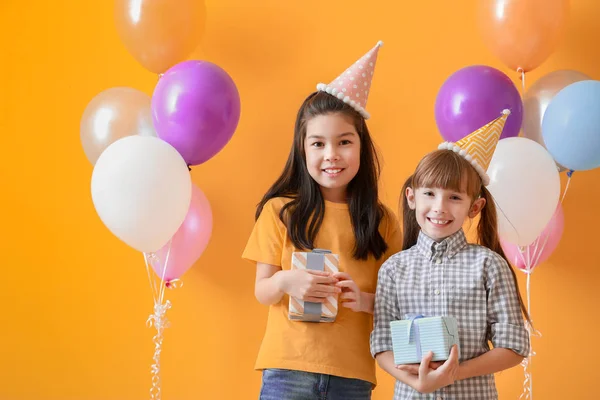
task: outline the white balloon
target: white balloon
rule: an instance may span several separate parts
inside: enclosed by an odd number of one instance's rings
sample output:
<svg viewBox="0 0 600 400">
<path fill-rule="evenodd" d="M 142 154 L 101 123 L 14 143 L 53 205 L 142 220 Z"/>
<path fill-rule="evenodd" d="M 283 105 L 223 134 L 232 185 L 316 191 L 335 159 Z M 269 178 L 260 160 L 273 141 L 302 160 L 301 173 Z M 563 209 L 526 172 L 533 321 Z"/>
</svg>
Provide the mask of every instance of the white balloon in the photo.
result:
<svg viewBox="0 0 600 400">
<path fill-rule="evenodd" d="M 511 243 L 521 246 L 527 246 L 536 240 L 552 217 L 558 203 L 561 190 L 559 172 L 555 162 L 547 150 L 540 144 L 530 139 L 519 137 L 511 137 L 499 141 L 487 172 L 490 178 L 490 183 L 488 187 L 496 202 L 498 217 L 498 228 L 500 236 Z"/>
<path fill-rule="evenodd" d="M 170 240 L 185 218 L 190 204 L 192 185 L 188 167 L 178 151 L 166 142 L 156 137 L 144 136 L 129 136 L 116 141 L 103 151 L 96 163 L 92 175 L 91 188 L 93 203 L 100 218 L 113 234 L 132 247 L 142 252 L 153 252 L 158 250 Z"/>
</svg>

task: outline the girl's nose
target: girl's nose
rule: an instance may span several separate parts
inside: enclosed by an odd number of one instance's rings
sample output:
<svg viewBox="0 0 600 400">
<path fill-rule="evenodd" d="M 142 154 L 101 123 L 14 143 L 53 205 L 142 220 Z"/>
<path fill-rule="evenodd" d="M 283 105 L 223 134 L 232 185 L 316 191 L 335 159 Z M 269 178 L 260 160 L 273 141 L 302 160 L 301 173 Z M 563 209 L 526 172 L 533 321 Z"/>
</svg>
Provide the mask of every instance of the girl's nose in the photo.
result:
<svg viewBox="0 0 600 400">
<path fill-rule="evenodd" d="M 328 161 L 337 161 L 341 158 L 340 157 L 335 151 L 330 150 L 326 153 L 325 160 Z"/>
<path fill-rule="evenodd" d="M 442 214 L 443 213 L 445 213 L 445 205 L 443 201 L 444 200 L 440 200 L 435 203 L 433 208 L 434 212 Z"/>
</svg>

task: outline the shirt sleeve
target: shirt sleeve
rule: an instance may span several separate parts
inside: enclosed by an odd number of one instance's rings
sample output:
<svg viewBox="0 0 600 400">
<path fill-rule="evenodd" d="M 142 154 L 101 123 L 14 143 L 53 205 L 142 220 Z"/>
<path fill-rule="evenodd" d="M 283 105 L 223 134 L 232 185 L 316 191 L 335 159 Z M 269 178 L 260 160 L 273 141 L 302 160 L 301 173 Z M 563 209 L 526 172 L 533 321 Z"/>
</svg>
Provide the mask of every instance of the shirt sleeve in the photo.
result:
<svg viewBox="0 0 600 400">
<path fill-rule="evenodd" d="M 370 347 L 373 358 L 379 353 L 392 350 L 392 340 L 391 336 L 390 321 L 399 320 L 399 313 L 398 300 L 396 295 L 395 270 L 396 266 L 393 258 L 386 260 L 379 271 L 377 286 L 375 295 L 374 314 L 374 328 L 370 337 Z"/>
<path fill-rule="evenodd" d="M 384 238 L 388 246 L 388 248 L 384 255 L 384 261 L 393 255 L 401 251 L 402 247 L 403 236 L 398 219 L 392 211 L 386 208 L 387 218 L 388 219 L 387 226 L 386 234 Z"/>
<path fill-rule="evenodd" d="M 529 337 L 524 325 L 517 289 L 509 265 L 500 255 L 494 253 L 494 256 L 489 259 L 486 282 L 487 300 L 488 311 L 487 315 L 488 335 L 487 339 L 491 341 L 494 347 L 510 349 L 524 357 L 528 356 L 530 349 Z"/>
<path fill-rule="evenodd" d="M 281 266 L 282 249 L 286 233 L 285 226 L 279 217 L 280 207 L 274 206 L 274 200 L 270 200 L 265 204 L 261 213 L 255 224 L 242 255 L 242 258 L 254 263 L 263 263 L 277 266 Z"/>
</svg>

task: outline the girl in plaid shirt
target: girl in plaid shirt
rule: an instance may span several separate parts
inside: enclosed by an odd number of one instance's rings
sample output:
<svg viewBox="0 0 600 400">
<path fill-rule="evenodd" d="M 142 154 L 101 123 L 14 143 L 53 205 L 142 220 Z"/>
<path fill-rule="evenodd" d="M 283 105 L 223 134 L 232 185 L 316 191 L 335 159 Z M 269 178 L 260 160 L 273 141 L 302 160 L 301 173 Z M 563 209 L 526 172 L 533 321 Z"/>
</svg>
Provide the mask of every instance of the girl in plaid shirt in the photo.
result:
<svg viewBox="0 0 600 400">
<path fill-rule="evenodd" d="M 405 183 L 402 204 L 404 233 L 403 250 L 389 258 L 379 270 L 374 313 L 374 329 L 371 335 L 371 353 L 383 369 L 396 378 L 394 399 L 497 399 L 493 374 L 518 365 L 529 352 L 529 337 L 524 325 L 524 318 L 529 319 L 518 289 L 516 274 L 509 266 L 499 243 L 495 205 L 490 193 L 486 188 L 489 178 L 485 172 L 508 113 L 457 143 L 445 143 L 436 151 L 425 156 Z M 420 365 L 395 365 L 392 350 L 390 322 L 414 313 L 430 316 L 453 316 L 458 320 L 460 351 L 454 345 L 445 363 L 432 362 L 432 353 L 425 354 Z M 478 245 L 468 243 L 462 228 L 465 221 L 479 215 L 480 219 L 477 227 Z M 488 153 L 483 152 L 481 144 L 489 144 L 490 140 L 494 141 Z"/>
</svg>

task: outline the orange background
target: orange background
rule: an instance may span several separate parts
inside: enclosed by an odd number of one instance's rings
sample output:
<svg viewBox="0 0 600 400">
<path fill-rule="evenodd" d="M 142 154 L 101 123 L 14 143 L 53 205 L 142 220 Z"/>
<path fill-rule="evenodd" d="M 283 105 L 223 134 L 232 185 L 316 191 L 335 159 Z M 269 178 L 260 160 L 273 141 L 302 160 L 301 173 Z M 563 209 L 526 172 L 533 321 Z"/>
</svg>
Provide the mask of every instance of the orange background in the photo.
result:
<svg viewBox="0 0 600 400">
<path fill-rule="evenodd" d="M 291 142 L 295 114 L 303 98 L 320 82 L 332 79 L 380 39 L 386 42 L 380 53 L 368 107 L 373 117 L 368 123 L 384 158 L 382 199 L 395 209 L 401 183 L 422 155 L 440 143 L 432 110 L 437 90 L 451 73 L 470 64 L 488 64 L 506 72 L 520 85 L 516 74 L 509 71 L 484 48 L 475 24 L 475 1 L 280 1 L 208 0 L 207 27 L 202 46 L 191 56 L 219 64 L 236 80 L 242 99 L 242 116 L 236 135 L 219 155 L 192 170 L 193 181 L 205 192 L 212 205 L 215 224 L 210 245 L 195 267 L 184 276 L 184 287 L 167 293 L 174 306 L 167 314 L 173 326 L 166 330 L 162 362 L 163 399 L 255 399 L 260 388 L 260 374 L 252 369 L 268 312 L 253 297 L 254 269 L 239 258 L 252 227 L 255 204 L 283 167 Z M 148 399 L 153 331 L 144 324 L 153 306 L 142 256 L 115 238 L 98 219 L 90 198 L 91 167 L 79 143 L 79 121 L 86 104 L 99 92 L 113 86 L 130 86 L 151 94 L 158 77 L 139 66 L 121 44 L 114 27 L 112 1 L 3 1 L 0 5 L 0 77 L 1 197 L 2 311 L 0 315 L 0 399 Z M 596 228 L 600 223 L 600 170 L 576 173 L 565 203 L 566 228 L 560 248 L 532 275 L 533 319 L 544 336 L 532 342 L 538 354 L 533 361 L 534 393 L 538 399 L 588 398 L 597 387 L 597 342 L 600 271 Z M 579 70 L 597 79 L 600 75 L 598 47 L 600 3 L 594 0 L 572 0 L 569 27 L 563 42 L 545 64 L 527 75 L 528 86 L 545 73 L 564 68 Z M 501 398 L 516 399 L 521 392 L 523 370 L 518 367 L 497 375 Z M 391 399 L 393 382 L 382 374 L 373 399 Z M 525 275 L 518 273 L 524 293 Z"/>
</svg>

